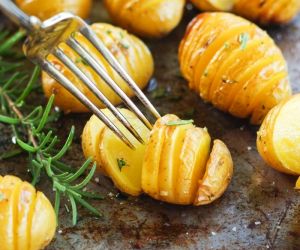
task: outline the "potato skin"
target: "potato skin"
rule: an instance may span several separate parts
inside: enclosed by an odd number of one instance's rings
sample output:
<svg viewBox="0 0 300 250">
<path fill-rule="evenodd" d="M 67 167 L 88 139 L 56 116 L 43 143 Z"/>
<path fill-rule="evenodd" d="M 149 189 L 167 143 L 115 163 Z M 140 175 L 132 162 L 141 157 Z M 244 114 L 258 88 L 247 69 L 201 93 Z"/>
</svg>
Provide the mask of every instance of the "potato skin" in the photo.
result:
<svg viewBox="0 0 300 250">
<path fill-rule="evenodd" d="M 97 23 L 90 26 L 102 40 L 127 72 L 131 75 L 140 88 L 144 88 L 148 82 L 153 73 L 154 67 L 153 59 L 149 50 L 141 40 L 134 36 L 129 34 L 124 30 L 108 24 L 101 23 Z M 42 83 L 45 95 L 48 97 L 54 93 L 56 95 L 55 104 L 65 112 L 88 112 L 87 108 L 65 89 L 53 79 L 43 72 L 42 77 Z M 72 59 L 76 62 L 77 66 L 83 70 L 94 82 L 105 96 L 115 105 L 119 104 L 121 100 L 107 84 L 94 72 L 92 68 L 83 61 L 68 47 L 62 43 L 61 49 Z M 120 87 L 130 97 L 134 95 L 133 91 L 129 88 L 122 78 L 118 75 L 96 50 L 85 40 L 79 36 L 78 39 L 97 58 L 99 63 L 104 67 L 110 76 Z M 53 62 L 56 67 L 60 69 L 66 77 L 70 79 L 86 96 L 101 108 L 104 108 L 104 106 L 76 76 L 63 66 L 63 65 L 59 60 L 54 57 L 49 57 L 49 60 Z"/>
<path fill-rule="evenodd" d="M 137 144 L 138 148 L 134 151 L 128 148 L 124 145 L 121 147 L 116 145 L 120 140 L 113 134 L 107 134 L 100 130 L 109 131 L 104 126 L 95 120 L 98 118 L 92 117 L 85 127 L 82 138 L 82 144 L 85 156 L 88 157 L 92 156 L 101 167 L 101 171 L 111 178 L 118 189 L 128 194 L 136 196 L 143 192 L 155 199 L 174 204 L 189 205 L 197 205 L 209 204 L 221 196 L 228 187 L 233 171 L 233 165 L 230 153 L 224 143 L 218 140 L 214 141 L 214 146 L 211 152 L 210 146 L 211 140 L 207 129 L 203 128 L 197 128 L 191 123 L 183 125 L 169 125 L 170 122 L 176 122 L 181 119 L 174 115 L 166 115 L 156 121 L 149 135 L 147 130 L 141 130 L 142 134 L 145 139 L 146 145 Z M 121 152 L 125 151 L 125 158 L 128 163 L 128 169 L 131 173 L 118 170 L 114 163 L 117 158 L 115 151 Z M 123 109 L 121 111 L 128 120 L 134 121 L 133 114 L 127 110 Z M 105 140 L 109 140 L 114 143 L 104 144 Z M 135 185 L 132 185 L 133 179 L 130 178 L 135 178 Z M 140 176 L 135 175 L 140 171 Z M 99 129 L 95 129 L 98 125 Z"/>
<path fill-rule="evenodd" d="M 250 1 L 246 0 L 237 0 L 234 7 L 234 12 L 239 15 L 243 16 L 248 19 L 252 20 L 264 25 L 269 24 L 285 24 L 291 21 L 299 13 L 300 5 L 300 0 L 264 0 L 266 1 L 255 0 Z"/>
<path fill-rule="evenodd" d="M 194 18 L 188 27 L 185 35 L 181 42 L 179 49 L 179 59 L 181 71 L 183 75 L 189 82 L 189 86 L 195 91 L 206 101 L 211 103 L 216 107 L 235 116 L 242 118 L 251 117 L 251 123 L 256 124 L 260 124 L 269 110 L 275 106 L 282 100 L 291 95 L 291 88 L 289 82 L 286 63 L 280 50 L 266 33 L 254 24 L 244 19 L 229 13 L 207 13 L 201 14 Z"/>
<path fill-rule="evenodd" d="M 289 22 L 296 17 L 299 12 L 300 8 L 300 0 L 263 0 L 265 1 L 257 0 L 226 0 L 228 1 L 220 0 L 191 0 L 192 3 L 198 8 L 204 11 L 231 11 L 235 13 L 248 19 L 263 25 L 274 24 L 285 24 Z"/>
<path fill-rule="evenodd" d="M 219 198 L 226 190 L 231 180 L 233 173 L 233 164 L 230 152 L 226 146 L 223 142 L 219 140 L 215 140 L 210 157 L 207 164 L 206 172 L 202 180 L 199 181 L 199 186 L 194 203 L 194 205 L 205 205 L 210 203 Z"/>
<path fill-rule="evenodd" d="M 45 248 L 50 243 L 54 236 L 56 228 L 56 218 L 54 210 L 51 204 L 44 194 L 36 191 L 32 185 L 26 182 L 22 182 L 19 178 L 7 175 L 8 176 L 0 177 L 0 215 L 0 234 L 1 250 L 8 250 L 12 249 L 21 250 L 39 250 Z"/>
<path fill-rule="evenodd" d="M 45 20 L 61 12 L 70 12 L 83 18 L 88 18 L 92 5 L 92 0 L 53 0 L 49 1 L 39 0 L 16 0 L 16 4 L 25 12 L 30 15 L 38 16 L 41 20 Z"/>
<path fill-rule="evenodd" d="M 185 3 L 185 0 L 116 0 L 105 0 L 105 6 L 113 21 L 120 26 L 138 35 L 143 37 L 158 38 L 166 35 L 170 32 L 177 26 L 180 21 L 182 17 Z"/>
<path fill-rule="evenodd" d="M 281 102 L 281 103 L 272 109 L 265 118 L 257 134 L 257 147 L 260 154 L 267 164 L 277 170 L 284 173 L 299 176 L 300 174 L 300 159 L 299 155 L 300 131 L 300 93 L 290 98 Z"/>
</svg>

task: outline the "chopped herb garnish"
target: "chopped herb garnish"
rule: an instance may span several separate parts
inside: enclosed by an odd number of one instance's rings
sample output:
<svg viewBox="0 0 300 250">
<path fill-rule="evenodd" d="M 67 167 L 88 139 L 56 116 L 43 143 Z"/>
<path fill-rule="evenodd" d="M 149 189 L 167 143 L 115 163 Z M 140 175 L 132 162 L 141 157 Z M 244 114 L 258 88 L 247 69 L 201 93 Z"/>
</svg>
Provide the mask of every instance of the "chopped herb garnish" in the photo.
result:
<svg viewBox="0 0 300 250">
<path fill-rule="evenodd" d="M 107 30 L 106 32 L 109 36 L 112 32 L 111 30 Z"/>
<path fill-rule="evenodd" d="M 224 46 L 227 50 L 230 46 L 228 42 L 225 42 L 224 45 Z"/>
<path fill-rule="evenodd" d="M 242 33 L 242 35 L 241 33 L 239 37 L 239 41 L 241 44 L 241 48 L 243 51 L 246 47 L 249 40 L 249 38 L 250 38 L 248 33 Z"/>
<path fill-rule="evenodd" d="M 155 89 L 151 92 L 151 98 L 156 99 L 162 98 L 166 96 L 167 94 L 166 88 L 165 88 L 161 86 Z"/>
<path fill-rule="evenodd" d="M 208 76 L 208 72 L 207 68 L 204 72 L 204 76 L 207 77 Z"/>
<path fill-rule="evenodd" d="M 5 196 L 4 198 L 4 194 L 0 193 L 0 202 L 4 200 Z"/>
<path fill-rule="evenodd" d="M 124 38 L 124 34 L 122 32 L 119 33 L 121 38 L 122 40 Z"/>
<path fill-rule="evenodd" d="M 127 166 L 127 165 L 126 161 L 122 158 L 117 158 L 117 160 L 118 166 L 120 171 L 122 171 L 123 167 Z"/>
<path fill-rule="evenodd" d="M 195 121 L 193 120 L 178 120 L 176 121 L 171 121 L 166 123 L 165 125 L 170 126 L 177 126 L 191 124 Z"/>
<path fill-rule="evenodd" d="M 89 66 L 88 62 L 84 59 L 79 57 L 80 58 L 78 58 L 74 61 L 77 63 L 81 63 L 87 66 Z"/>
<path fill-rule="evenodd" d="M 125 49 L 129 49 L 129 45 L 122 42 L 120 42 L 120 45 Z"/>
</svg>

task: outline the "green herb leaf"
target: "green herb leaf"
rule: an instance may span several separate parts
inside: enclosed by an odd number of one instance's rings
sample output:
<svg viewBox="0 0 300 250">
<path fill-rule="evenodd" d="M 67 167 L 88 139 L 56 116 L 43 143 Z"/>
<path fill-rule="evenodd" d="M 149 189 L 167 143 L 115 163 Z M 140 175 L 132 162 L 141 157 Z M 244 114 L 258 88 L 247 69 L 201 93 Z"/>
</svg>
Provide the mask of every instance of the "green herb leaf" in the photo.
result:
<svg viewBox="0 0 300 250">
<path fill-rule="evenodd" d="M 170 126 L 180 126 L 182 125 L 193 124 L 194 120 L 178 120 L 176 121 L 172 121 L 165 123 L 165 125 Z"/>
<path fill-rule="evenodd" d="M 239 37 L 239 41 L 241 44 L 241 49 L 244 50 L 245 50 L 246 47 L 250 37 L 248 33 L 242 33 L 242 35 L 241 33 Z"/>
<path fill-rule="evenodd" d="M 117 161 L 118 166 L 120 171 L 122 171 L 123 167 L 127 166 L 127 165 L 126 161 L 122 158 L 118 158 Z"/>
<path fill-rule="evenodd" d="M 2 193 L 0 193 L 0 202 L 4 200 L 5 198 L 4 194 Z"/>
</svg>

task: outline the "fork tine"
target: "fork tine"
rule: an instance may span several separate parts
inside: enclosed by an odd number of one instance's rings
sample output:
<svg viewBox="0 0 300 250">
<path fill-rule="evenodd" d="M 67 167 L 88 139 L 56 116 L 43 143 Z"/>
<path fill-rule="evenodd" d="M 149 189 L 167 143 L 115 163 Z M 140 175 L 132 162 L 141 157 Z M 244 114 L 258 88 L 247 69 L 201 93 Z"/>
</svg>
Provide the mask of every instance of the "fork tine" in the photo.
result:
<svg viewBox="0 0 300 250">
<path fill-rule="evenodd" d="M 102 111 L 98 109 L 98 107 L 93 104 L 80 90 L 73 85 L 71 81 L 66 78 L 52 63 L 46 60 L 42 61 L 41 60 L 41 65 L 42 69 L 46 72 L 52 77 L 59 82 L 71 93 L 97 116 L 105 125 L 109 128 L 128 146 L 133 149 L 135 149 L 134 145 L 129 140 L 114 124 Z"/>
<path fill-rule="evenodd" d="M 148 108 L 151 112 L 157 119 L 161 117 L 159 113 L 137 85 L 129 75 L 123 68 L 109 50 L 103 43 L 95 34 L 88 25 L 84 25 L 84 26 L 80 28 L 80 32 L 92 43 L 113 68 L 123 79 L 134 92 L 136 95 L 146 108 Z"/>
<path fill-rule="evenodd" d="M 97 96 L 100 100 L 115 116 L 129 131 L 136 139 L 142 143 L 144 143 L 143 139 L 141 137 L 138 133 L 128 121 L 122 114 L 108 99 L 97 87 L 93 81 L 65 54 L 60 48 L 56 48 L 55 50 L 54 48 L 53 54 L 64 63 L 66 67 L 72 71 L 92 92 L 95 96 Z"/>
<path fill-rule="evenodd" d="M 101 64 L 99 64 L 97 60 L 77 41 L 73 38 L 70 38 L 67 42 L 68 45 L 76 51 L 88 64 L 88 65 L 92 67 L 95 72 L 101 76 L 101 77 L 107 84 L 109 86 L 114 90 L 126 105 L 129 109 L 131 109 L 144 124 L 150 129 L 152 129 L 152 125 L 151 124 L 148 120 L 137 107 L 131 100 L 118 85 L 115 81 L 112 80 L 112 79 L 106 71 Z"/>
</svg>

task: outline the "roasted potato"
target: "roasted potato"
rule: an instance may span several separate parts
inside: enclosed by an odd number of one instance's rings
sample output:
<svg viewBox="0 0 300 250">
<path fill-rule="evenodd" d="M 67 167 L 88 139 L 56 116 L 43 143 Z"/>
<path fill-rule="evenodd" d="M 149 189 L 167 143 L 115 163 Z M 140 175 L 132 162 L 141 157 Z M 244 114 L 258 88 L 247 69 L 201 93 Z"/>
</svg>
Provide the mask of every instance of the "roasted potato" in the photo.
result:
<svg viewBox="0 0 300 250">
<path fill-rule="evenodd" d="M 18 177 L 8 176 L 0 177 L 0 246 L 1 250 L 9 250 L 13 249 L 18 250 L 39 250 L 45 248 L 53 238 L 56 230 L 56 218 L 54 210 L 50 202 L 41 192 L 37 192 L 31 184 L 21 181 Z"/>
<path fill-rule="evenodd" d="M 271 23 L 280 24 L 284 24 L 289 22 L 299 13 L 300 5 L 300 0 L 263 0 L 265 1 L 257 0 L 250 0 L 252 1 L 244 0 L 236 0 L 233 11 L 239 15 L 240 15 L 264 25 Z"/>
<path fill-rule="evenodd" d="M 185 0 L 134 0 L 136 1 L 128 0 L 105 0 L 105 6 L 113 21 L 120 26 L 138 35 L 145 37 L 151 37 L 158 38 L 166 35 L 170 32 L 177 26 L 180 21 L 182 17 L 185 3 Z"/>
<path fill-rule="evenodd" d="M 190 205 L 188 204 L 201 205 L 211 203 L 222 195 L 226 189 L 229 183 L 233 173 L 233 165 L 230 153 L 224 143 L 219 140 L 215 141 L 212 150 L 210 149 L 211 139 L 206 129 L 198 128 L 188 121 L 181 121 L 176 115 L 167 115 L 158 120 L 150 133 L 144 125 L 128 110 L 120 109 L 124 115 L 133 125 L 143 137 L 146 142 L 146 146 L 139 143 L 121 127 L 119 122 L 115 123 L 133 140 L 136 150 L 130 149 L 122 142 L 100 121 L 94 115 L 90 120 L 85 127 L 82 138 L 82 144 L 84 153 L 86 157 L 93 157 L 98 164 L 102 172 L 109 176 L 120 190 L 131 195 L 138 195 L 144 192 L 156 199 L 175 204 Z M 103 110 L 112 119 L 114 119 L 108 111 Z"/>
<path fill-rule="evenodd" d="M 87 18 L 90 12 L 92 4 L 92 0 L 53 0 L 49 1 L 41 0 L 16 0 L 16 4 L 25 12 L 30 15 L 38 16 L 41 20 L 45 20 L 61 12 L 70 12 L 83 18 Z"/>
<path fill-rule="evenodd" d="M 234 5 L 234 0 L 191 0 L 191 1 L 195 6 L 201 10 L 208 11 L 231 11 Z"/>
<path fill-rule="evenodd" d="M 108 24 L 98 23 L 91 26 L 96 33 L 113 54 L 123 67 L 133 78 L 140 88 L 144 88 L 148 82 L 153 72 L 154 67 L 152 55 L 144 43 L 134 36 L 129 34 L 124 30 Z M 42 78 L 43 89 L 47 97 L 51 96 L 53 93 L 56 95 L 55 102 L 56 105 L 66 112 L 86 112 L 87 108 L 82 104 L 70 93 L 52 78 L 45 73 L 43 73 Z M 94 70 L 72 50 L 65 44 L 61 44 L 60 47 L 93 81 L 107 98 L 115 105 L 121 102 L 120 98 L 114 92 Z M 122 78 L 112 68 L 96 49 L 83 37 L 79 34 L 76 34 L 76 39 L 92 54 L 97 58 L 99 63 L 102 65 L 109 75 L 129 97 L 135 95 Z M 79 79 L 56 58 L 53 56 L 49 56 L 48 60 L 52 61 L 55 66 L 69 79 L 91 100 L 101 108 L 105 107 Z"/>
<path fill-rule="evenodd" d="M 300 100 L 300 94 L 298 94 L 282 102 L 270 111 L 264 121 L 257 135 L 257 147 L 260 154 L 265 161 L 272 167 L 284 173 L 300 176 Z"/>
<path fill-rule="evenodd" d="M 265 1 L 259 0 L 200 0 L 191 0 L 192 3 L 198 8 L 205 11 L 230 11 L 234 12 L 239 15 L 264 25 L 269 24 L 283 24 L 287 23 L 293 19 L 299 12 L 300 6 L 300 0 L 263 0 Z"/>
<path fill-rule="evenodd" d="M 205 101 L 210 102 L 216 107 L 237 117 L 244 118 L 251 116 L 251 123 L 256 124 L 260 124 L 269 110 L 275 106 L 282 100 L 291 95 L 291 88 L 289 82 L 286 63 L 280 50 L 266 33 L 254 24 L 244 19 L 231 14 L 218 12 L 219 13 L 206 13 L 198 15 L 190 24 L 180 45 L 179 52 L 179 59 L 181 71 L 183 75 L 189 82 L 189 86 L 201 96 Z"/>
</svg>

